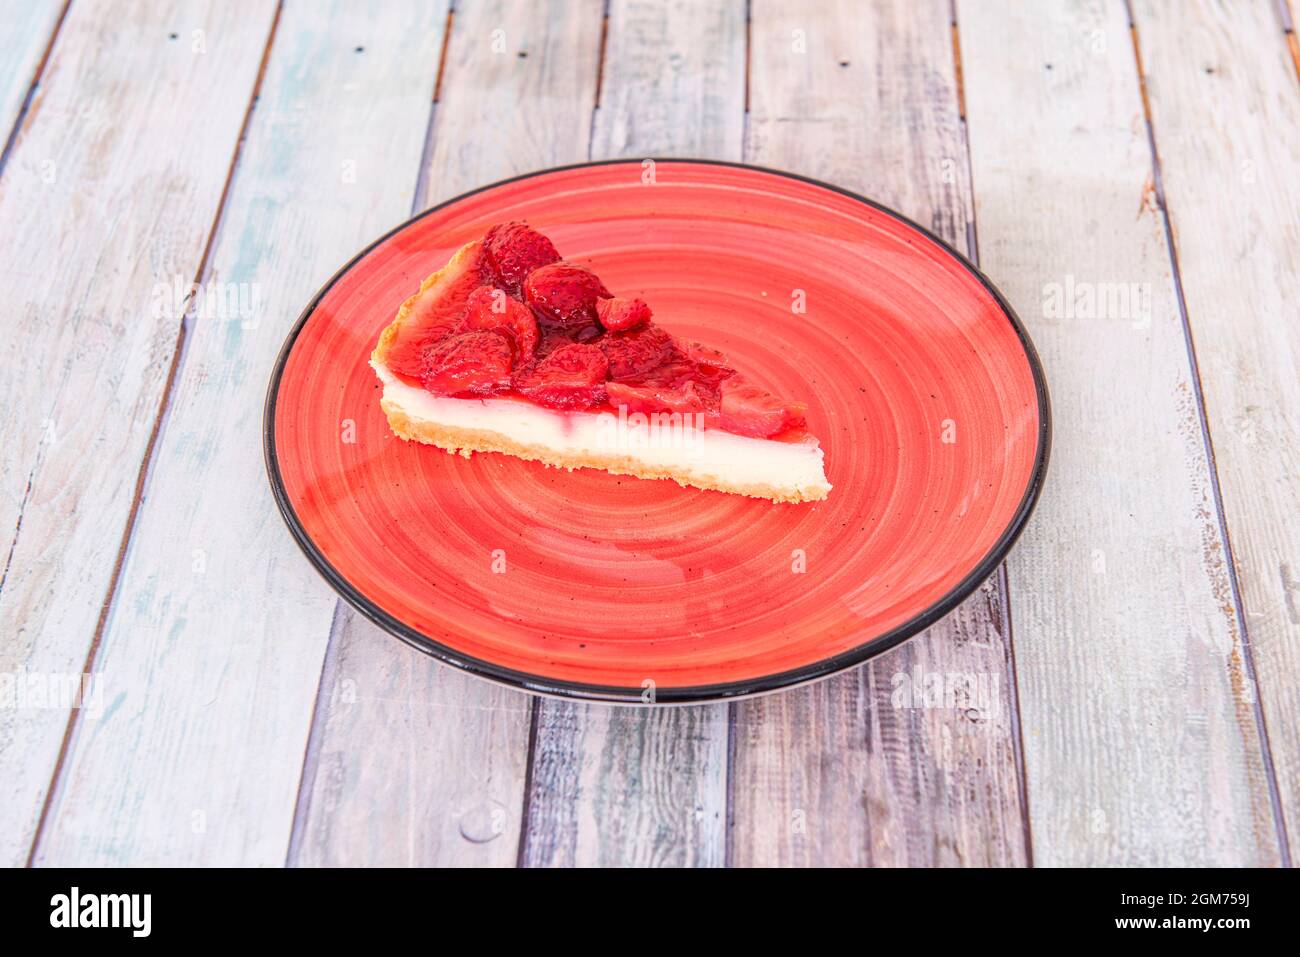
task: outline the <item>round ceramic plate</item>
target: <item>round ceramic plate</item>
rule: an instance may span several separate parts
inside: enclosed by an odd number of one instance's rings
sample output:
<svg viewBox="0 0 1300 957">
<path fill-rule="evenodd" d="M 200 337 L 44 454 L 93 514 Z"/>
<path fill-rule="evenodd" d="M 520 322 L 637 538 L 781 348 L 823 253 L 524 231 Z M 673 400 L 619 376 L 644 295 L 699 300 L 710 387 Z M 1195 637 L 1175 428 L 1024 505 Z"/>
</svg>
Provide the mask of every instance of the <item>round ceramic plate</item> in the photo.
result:
<svg viewBox="0 0 1300 957">
<path fill-rule="evenodd" d="M 635 161 L 562 167 L 495 184 L 434 207 L 367 247 L 315 296 L 288 337 L 269 385 L 264 445 L 273 492 L 292 533 L 316 567 L 351 604 L 394 635 L 452 665 L 536 693 L 633 702 L 704 701 L 770 691 L 827 676 L 890 648 L 950 612 L 996 568 L 1027 521 L 1044 476 L 1049 442 L 1048 400 L 1041 368 L 1027 335 L 1003 298 L 968 261 L 923 228 L 864 198 L 809 179 L 747 166 L 678 160 Z M 643 297 L 670 332 L 720 348 L 753 380 L 776 394 L 808 402 L 808 428 L 821 439 L 832 491 L 826 501 L 793 506 L 584 469 L 570 472 L 493 453 L 465 458 L 394 437 L 379 406 L 380 388 L 367 361 L 380 331 L 426 276 L 494 222 L 524 219 L 550 237 L 566 258 L 590 265 L 617 295 Z"/>
</svg>

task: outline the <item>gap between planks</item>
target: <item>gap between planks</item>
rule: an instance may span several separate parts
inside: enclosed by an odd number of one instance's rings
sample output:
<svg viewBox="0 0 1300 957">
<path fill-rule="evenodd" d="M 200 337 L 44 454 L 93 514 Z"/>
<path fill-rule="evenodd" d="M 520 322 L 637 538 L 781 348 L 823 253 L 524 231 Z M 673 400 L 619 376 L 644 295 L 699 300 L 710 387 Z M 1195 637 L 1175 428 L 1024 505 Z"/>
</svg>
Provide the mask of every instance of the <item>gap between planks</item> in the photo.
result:
<svg viewBox="0 0 1300 957">
<path fill-rule="evenodd" d="M 535 771 L 537 739 L 540 717 L 539 696 L 528 694 L 529 728 L 527 740 L 520 815 L 520 829 L 517 847 L 516 868 L 525 868 L 529 843 L 529 830 L 532 806 L 532 788 Z M 595 87 L 590 119 L 587 158 L 588 162 L 592 162 L 597 120 L 602 98 L 605 62 L 607 51 L 611 0 L 602 0 L 602 19 L 598 49 Z"/>
<path fill-rule="evenodd" d="M 1251 709 L 1261 742 L 1261 756 L 1281 859 L 1282 867 L 1291 867 L 1291 857 L 1276 770 L 1257 680 L 1253 649 L 1237 572 L 1237 563 L 1228 527 L 1212 436 L 1210 430 L 1199 364 L 1185 297 L 1181 268 L 1164 189 L 1158 142 L 1150 106 L 1142 57 L 1139 30 L 1130 0 L 1124 0 L 1152 167 L 1154 197 L 1159 210 L 1174 286 L 1176 303 L 1188 360 L 1198 421 L 1207 458 L 1210 484 L 1219 534 L 1224 551 L 1236 622 L 1241 634 L 1242 658 L 1246 676 L 1256 690 L 1251 702 Z M 1295 36 L 1283 22 L 1284 33 L 1294 58 L 1296 51 Z"/>
<path fill-rule="evenodd" d="M 180 321 L 175 346 L 153 424 L 140 465 L 127 518 L 109 582 L 83 669 L 83 674 L 92 674 L 107 621 L 117 594 L 123 568 L 160 437 L 164 427 L 174 389 L 183 361 L 186 339 L 188 308 Z M 231 157 L 223 187 L 196 271 L 193 288 L 197 289 L 205 278 L 209 261 L 226 207 L 231 187 L 261 88 L 283 8 L 283 0 L 278 0 L 253 86 Z M 59 793 L 69 747 L 78 727 L 81 709 L 71 709 L 29 851 L 26 866 L 32 868 L 43 837 L 49 814 Z M 70 4 L 69 0 L 60 19 L 60 26 Z"/>
<path fill-rule="evenodd" d="M 27 115 L 36 92 L 40 85 L 47 63 L 57 41 L 72 0 L 65 0 L 36 65 L 22 101 L 0 153 L 0 177 L 2 177 Z M 38 452 L 25 486 L 10 544 L 3 567 L 0 571 L 0 594 L 3 590 L 21 532 L 23 518 L 31 493 L 32 479 L 42 464 L 44 452 L 42 447 Z"/>
<path fill-rule="evenodd" d="M 723 867 L 730 870 L 734 865 L 736 732 L 739 716 L 739 706 L 734 700 L 726 704 L 727 713 L 726 720 L 724 804 L 723 813 Z M 745 0 L 745 44 L 742 129 L 741 138 L 741 160 L 746 161 L 750 155 L 751 143 L 751 105 L 753 37 L 753 0 Z"/>
<path fill-rule="evenodd" d="M 1005 559 L 995 572 L 1003 600 L 1003 622 L 1006 638 L 1006 668 L 1009 678 L 1011 736 L 1018 779 L 1018 795 L 1025 852 L 1026 867 L 1034 868 L 1033 830 L 1031 826 L 1028 781 L 1021 714 L 1020 693 L 1015 653 L 1013 613 L 1007 568 Z M 949 4 L 956 100 L 965 151 L 971 205 L 967 215 L 967 254 L 976 267 L 980 266 L 975 198 L 977 194 L 970 146 L 969 127 L 966 107 L 959 21 L 956 0 L 949 0 Z"/>
<path fill-rule="evenodd" d="M 305 744 L 289 840 L 286 850 L 285 867 L 296 866 L 310 816 L 313 785 L 319 769 L 319 749 L 324 730 L 325 713 L 321 701 L 335 685 L 334 679 L 338 659 L 329 653 L 338 644 L 342 618 L 349 608 L 343 597 L 337 597 L 326 646 L 322 659 L 322 666 Z M 450 41 L 455 20 L 455 0 L 448 3 L 433 90 L 410 212 L 414 217 L 426 203 L 430 160 L 436 137 L 436 121 Z"/>
<path fill-rule="evenodd" d="M 72 0 L 65 0 L 41 56 L 37 64 L 22 103 L 7 137 L 3 148 L 0 152 L 0 175 L 2 175 L 7 164 L 29 110 L 31 103 L 40 84 L 51 53 L 58 39 Z"/>
<path fill-rule="evenodd" d="M 416 215 L 427 198 L 428 183 L 427 178 L 434 141 L 434 129 L 441 93 L 449 43 L 454 23 L 455 7 L 455 0 L 450 0 L 445 21 L 430 111 L 425 130 L 425 137 L 420 159 L 420 164 L 410 211 L 412 216 Z M 333 642 L 334 632 L 332 627 L 330 641 Z"/>
<path fill-rule="evenodd" d="M 1290 7 L 1290 0 L 1277 0 L 1277 10 L 1298 82 L 1300 82 L 1300 44 L 1295 29 L 1295 17 Z"/>
</svg>

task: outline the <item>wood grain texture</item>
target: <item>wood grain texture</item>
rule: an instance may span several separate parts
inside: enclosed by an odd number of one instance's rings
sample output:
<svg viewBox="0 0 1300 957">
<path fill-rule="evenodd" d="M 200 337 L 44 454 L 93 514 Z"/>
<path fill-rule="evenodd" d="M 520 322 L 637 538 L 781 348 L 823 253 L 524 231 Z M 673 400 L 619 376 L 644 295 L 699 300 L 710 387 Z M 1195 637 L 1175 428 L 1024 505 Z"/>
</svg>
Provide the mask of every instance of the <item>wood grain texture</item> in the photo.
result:
<svg viewBox="0 0 1300 957">
<path fill-rule="evenodd" d="M 518 857 L 532 702 L 527 696 L 451 670 L 382 633 L 350 608 L 340 608 L 338 626 L 328 652 L 327 673 L 338 676 L 323 687 L 308 762 L 293 862 L 305 865 L 348 863 L 444 865 L 514 865 Z M 600 1 L 537 3 L 459 2 L 446 52 L 440 99 L 435 109 L 432 152 L 424 176 L 428 194 L 418 201 L 427 205 L 523 171 L 586 159 L 597 79 L 602 17 Z M 341 682 L 353 682 L 359 693 L 345 712 L 334 689 Z"/>
<path fill-rule="evenodd" d="M 1163 227 L 1153 199 L 1153 170 L 1125 10 L 1121 3 L 1062 2 L 1050 17 L 1021 3 L 960 3 L 958 7 L 981 261 L 1030 327 L 1051 383 L 1055 426 L 1051 471 L 1038 511 L 1008 565 L 1035 862 L 1044 865 L 1257 865 L 1278 863 L 1279 854 L 1260 740 L 1245 687 L 1237 619 Z"/>
<path fill-rule="evenodd" d="M 1166 3 L 1137 2 L 1134 15 L 1188 319 L 1193 337 L 1257 686 L 1242 675 L 1238 649 L 1226 649 L 1224 664 L 1244 683 L 1233 691 L 1248 703 L 1253 691 L 1264 717 L 1292 853 L 1300 841 L 1300 551 L 1300 257 L 1300 75 L 1268 6 L 1241 2 L 1226 5 L 1199 0 L 1174 7 Z"/>
<path fill-rule="evenodd" d="M 358 615 L 340 610 L 322 683 L 318 714 L 289 864 L 304 866 L 417 866 L 432 862 L 467 865 L 509 864 L 514 862 L 521 820 L 518 797 L 525 768 L 530 702 L 528 696 L 466 677 L 452 668 L 433 664 Z M 357 737 L 358 729 L 375 735 L 366 742 Z"/>
<path fill-rule="evenodd" d="M 526 866 L 721 866 L 725 861 L 728 707 L 724 705 L 639 709 L 539 700 L 522 861 Z M 745 5 L 735 0 L 663 3 L 646 0 L 614 0 L 609 9 L 601 102 L 594 119 L 592 158 L 690 156 L 739 160 L 743 150 L 746 40 Z"/>
<path fill-rule="evenodd" d="M 661 156 L 694 157 L 740 160 L 743 152 L 747 34 L 745 0 L 611 0 L 609 11 L 600 105 L 595 115 L 592 155 L 595 159 Z"/>
<path fill-rule="evenodd" d="M 854 671 L 801 690 L 741 702 L 735 705 L 732 858 L 737 865 L 1013 865 L 1028 861 L 1019 785 L 1014 697 L 1002 584 L 996 575 L 952 616 L 898 649 Z M 880 200 L 921 222 L 961 248 L 965 246 L 970 200 L 964 136 L 960 121 L 947 2 L 828 3 L 797 10 L 771 0 L 755 0 L 752 10 L 750 160 L 821 178 Z M 912 683 L 934 686 L 935 679 L 955 692 L 938 700 L 904 694 Z"/>
<path fill-rule="evenodd" d="M 0 145 L 5 142 L 18 119 L 41 64 L 46 54 L 65 5 L 63 0 L 3 0 L 0 4 Z"/>
<path fill-rule="evenodd" d="M 727 758 L 727 706 L 631 708 L 546 701 L 539 704 L 523 862 L 527 866 L 721 866 L 725 863 Z"/>
<path fill-rule="evenodd" d="M 0 580 L 0 671 L 46 683 L 53 678 L 76 681 L 85 666 L 133 508 L 137 482 L 177 343 L 179 317 L 152 309 L 155 287 L 176 277 L 185 285 L 196 275 L 236 147 L 274 14 L 273 2 L 154 4 L 101 3 L 77 5 L 69 12 L 0 183 L 0 271 L 8 290 L 0 305 L 0 322 L 20 348 L 6 350 L 0 394 L 5 412 L 0 435 L 5 451 L 0 479 L 0 528 L 4 529 L 4 570 Z M 50 705 L 0 709 L 0 861 L 13 864 L 26 860 L 67 726 L 70 708 Z M 110 675 L 98 686 L 108 710 L 121 689 Z"/>
<path fill-rule="evenodd" d="M 260 442 L 264 388 L 279 348 L 301 308 L 324 281 L 361 246 L 407 214 L 424 145 L 446 10 L 416 1 L 369 9 L 339 0 L 285 5 L 196 310 L 189 320 L 185 349 L 98 660 L 108 702 L 103 717 L 79 722 L 37 861 L 54 864 L 278 865 L 284 863 L 325 648 L 337 600 L 288 537 L 266 487 Z M 206 293 L 220 291 L 222 308 L 210 309 Z"/>
</svg>

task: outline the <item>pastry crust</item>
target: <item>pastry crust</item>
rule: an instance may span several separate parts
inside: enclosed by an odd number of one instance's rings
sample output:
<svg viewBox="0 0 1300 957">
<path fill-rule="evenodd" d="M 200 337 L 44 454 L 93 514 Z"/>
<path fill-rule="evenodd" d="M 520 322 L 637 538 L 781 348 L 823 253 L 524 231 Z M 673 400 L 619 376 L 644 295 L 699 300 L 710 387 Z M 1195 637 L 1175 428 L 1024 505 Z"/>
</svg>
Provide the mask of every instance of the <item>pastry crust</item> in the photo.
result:
<svg viewBox="0 0 1300 957">
<path fill-rule="evenodd" d="M 491 430 L 470 429 L 412 417 L 397 403 L 385 398 L 380 403 L 393 432 L 401 438 L 435 446 L 448 452 L 470 458 L 474 452 L 498 452 L 568 470 L 587 467 L 644 479 L 673 479 L 680 485 L 749 496 L 776 502 L 797 503 L 824 500 L 830 489 L 829 485 L 802 487 L 777 487 L 762 483 L 735 482 L 707 471 L 655 468 L 629 455 L 588 450 L 580 454 L 565 453 L 546 446 L 523 444 Z"/>
</svg>

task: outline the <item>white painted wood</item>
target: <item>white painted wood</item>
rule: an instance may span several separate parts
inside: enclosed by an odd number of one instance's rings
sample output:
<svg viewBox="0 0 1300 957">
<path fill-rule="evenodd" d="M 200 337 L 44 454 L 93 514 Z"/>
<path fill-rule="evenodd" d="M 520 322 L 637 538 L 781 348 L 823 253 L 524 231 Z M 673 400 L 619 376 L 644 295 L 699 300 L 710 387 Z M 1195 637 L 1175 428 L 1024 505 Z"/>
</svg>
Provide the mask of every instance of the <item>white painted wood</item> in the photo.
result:
<svg viewBox="0 0 1300 957">
<path fill-rule="evenodd" d="M 854 671 L 807 688 L 735 705 L 732 859 L 737 865 L 1014 865 L 1027 861 L 1018 769 L 1014 694 L 1002 584 L 996 575 L 952 616 L 898 649 Z M 752 8 L 750 160 L 817 177 L 890 204 L 962 248 L 966 245 L 970 193 L 947 2 L 830 3 L 799 7 L 770 0 L 756 0 Z M 895 706 L 895 676 L 963 675 L 988 695 L 980 708 Z"/>
<path fill-rule="evenodd" d="M 305 865 L 344 863 L 447 865 L 513 865 L 517 861 L 532 702 L 525 694 L 504 690 L 441 665 L 384 634 L 349 608 L 340 608 L 340 621 L 328 651 L 327 674 L 313 736 L 293 862 Z M 542 3 L 519 1 L 457 4 L 447 51 L 422 202 L 430 204 L 516 173 L 587 158 L 598 67 L 602 16 L 600 1 Z M 335 692 L 349 681 L 358 689 L 355 704 Z"/>
<path fill-rule="evenodd" d="M 526 819 L 529 827 L 520 861 L 529 866 L 721 865 L 725 862 L 728 711 L 727 705 L 635 709 L 539 700 Z M 593 158 L 685 156 L 741 160 L 743 147 L 746 44 L 745 4 L 736 0 L 673 0 L 614 0 L 609 9 L 601 99 L 594 121 Z"/>
<path fill-rule="evenodd" d="M 1018 3 L 960 2 L 958 8 L 981 262 L 1027 323 L 1040 351 L 1052 390 L 1055 435 L 1049 479 L 1034 519 L 1008 564 L 1034 858 L 1039 865 L 1264 865 L 1280 860 L 1261 747 L 1241 668 L 1241 642 L 1185 344 L 1161 219 L 1152 199 L 1152 164 L 1125 9 L 1119 2 L 1063 2 L 1046 11 Z M 1081 290 L 1102 296 L 1132 282 L 1140 295 L 1125 307 L 1117 296 L 1095 316 Z M 1072 311 L 1049 307 L 1054 283 L 1058 292 L 1073 284 Z"/>
<path fill-rule="evenodd" d="M 152 4 L 98 3 L 73 5 L 0 181 L 0 267 L 7 294 L 0 300 L 0 324 L 9 336 L 0 383 L 0 449 L 0 522 L 4 568 L 0 582 L 0 672 L 43 683 L 52 675 L 73 681 L 83 670 L 132 512 L 136 485 L 177 341 L 179 319 L 152 310 L 155 286 L 195 277 L 225 183 L 273 18 L 274 3 L 249 0 L 239 3 Z M 26 860 L 67 726 L 70 709 L 51 705 L 0 708 L 0 863 L 19 864 Z M 108 710 L 121 690 L 111 677 L 100 688 Z"/>
<path fill-rule="evenodd" d="M 1264 716 L 1292 852 L 1300 845 L 1300 553 L 1300 245 L 1300 61 L 1293 61 L 1271 11 L 1264 4 L 1191 2 L 1177 6 L 1140 0 L 1134 10 L 1164 186 L 1200 375 L 1258 687 L 1255 699 Z M 1223 650 L 1238 702 L 1251 703 L 1252 685 L 1235 648 Z"/>
<path fill-rule="evenodd" d="M 290 540 L 266 487 L 260 440 L 264 389 L 280 346 L 301 308 L 321 284 L 360 247 L 407 214 L 422 155 L 446 16 L 436 3 L 388 3 L 371 9 L 338 0 L 285 5 L 204 282 L 239 291 L 244 310 L 194 316 L 98 660 L 105 701 L 104 716 L 79 722 L 36 860 L 50 864 L 279 865 L 285 861 L 325 647 L 337 599 Z"/>
<path fill-rule="evenodd" d="M 0 4 L 0 145 L 7 138 L 17 120 L 37 72 L 47 51 L 64 6 L 63 0 L 3 0 Z"/>
<path fill-rule="evenodd" d="M 610 3 L 599 110 L 595 113 L 592 158 L 671 156 L 740 160 L 743 152 L 747 32 L 745 2 L 741 0 L 614 0 Z"/>
</svg>

